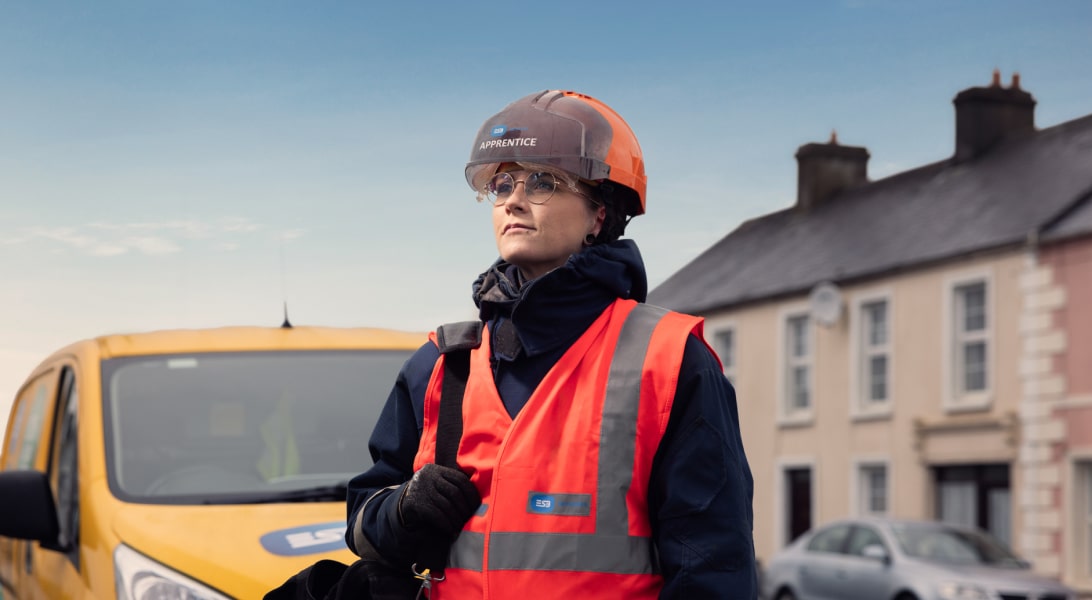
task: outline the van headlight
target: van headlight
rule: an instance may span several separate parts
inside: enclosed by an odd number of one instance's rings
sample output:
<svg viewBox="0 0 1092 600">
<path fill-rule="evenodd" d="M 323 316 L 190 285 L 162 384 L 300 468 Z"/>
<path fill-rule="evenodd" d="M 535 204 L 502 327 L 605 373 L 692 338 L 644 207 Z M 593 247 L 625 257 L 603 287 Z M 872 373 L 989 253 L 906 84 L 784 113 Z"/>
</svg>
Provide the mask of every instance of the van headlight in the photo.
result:
<svg viewBox="0 0 1092 600">
<path fill-rule="evenodd" d="M 114 552 L 114 562 L 118 600 L 230 600 L 230 598 L 143 555 L 121 543 Z"/>
<path fill-rule="evenodd" d="M 971 584 L 954 582 L 947 582 L 938 585 L 938 596 L 944 600 L 990 600 L 992 597 L 988 590 L 980 586 Z"/>
</svg>

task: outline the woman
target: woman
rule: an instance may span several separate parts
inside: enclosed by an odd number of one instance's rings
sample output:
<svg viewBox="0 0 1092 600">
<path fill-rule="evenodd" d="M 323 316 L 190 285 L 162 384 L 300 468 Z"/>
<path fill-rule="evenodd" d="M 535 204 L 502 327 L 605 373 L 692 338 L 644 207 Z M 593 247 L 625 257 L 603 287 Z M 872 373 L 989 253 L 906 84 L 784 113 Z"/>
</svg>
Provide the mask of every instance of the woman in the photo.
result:
<svg viewBox="0 0 1092 600">
<path fill-rule="evenodd" d="M 702 337 L 702 319 L 643 305 L 648 283 L 639 251 L 632 241 L 619 239 L 631 217 L 644 213 L 646 181 L 641 150 L 630 128 L 617 113 L 595 98 L 569 91 L 545 91 L 519 99 L 482 124 L 465 175 L 481 201 L 490 202 L 499 259 L 473 284 L 473 298 L 481 313 L 480 340 L 470 352 L 456 467 L 436 465 L 437 421 L 447 359 L 437 334 L 405 364 L 370 440 L 375 465 L 349 483 L 347 544 L 362 557 L 376 551 L 399 569 L 421 573 L 434 598 L 556 598 L 560 597 L 691 598 L 755 598 L 757 593 L 752 535 L 752 479 L 741 442 L 734 391 Z"/>
</svg>

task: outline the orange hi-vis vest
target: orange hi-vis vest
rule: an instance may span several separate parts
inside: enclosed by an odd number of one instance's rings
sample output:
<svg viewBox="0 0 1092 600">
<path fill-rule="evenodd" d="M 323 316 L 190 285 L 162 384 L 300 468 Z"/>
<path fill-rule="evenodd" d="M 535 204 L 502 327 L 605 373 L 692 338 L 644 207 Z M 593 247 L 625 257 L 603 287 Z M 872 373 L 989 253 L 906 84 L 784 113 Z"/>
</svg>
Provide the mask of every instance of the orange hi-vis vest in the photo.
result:
<svg viewBox="0 0 1092 600">
<path fill-rule="evenodd" d="M 527 598 L 656 598 L 663 584 L 652 544 L 647 498 L 652 462 L 668 423 L 687 337 L 694 332 L 701 340 L 703 319 L 628 300 L 618 300 L 608 307 L 544 377 L 515 419 L 509 416 L 496 388 L 490 364 L 489 330 L 483 331 L 481 346 L 472 350 L 462 409 L 463 429 L 457 455 L 458 465 L 469 474 L 482 497 L 482 506 L 466 525 L 452 546 L 443 581 L 433 581 L 431 598 L 445 600 Z M 426 390 L 422 438 L 414 464 L 415 470 L 434 460 L 443 371 L 443 354 Z"/>
</svg>

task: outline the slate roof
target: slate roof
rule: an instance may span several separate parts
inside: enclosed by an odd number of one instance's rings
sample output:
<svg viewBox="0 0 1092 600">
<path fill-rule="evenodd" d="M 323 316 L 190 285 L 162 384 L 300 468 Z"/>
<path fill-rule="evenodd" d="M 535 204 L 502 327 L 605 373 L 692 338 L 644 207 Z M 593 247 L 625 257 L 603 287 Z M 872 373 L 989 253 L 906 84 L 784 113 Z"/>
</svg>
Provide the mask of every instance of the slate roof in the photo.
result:
<svg viewBox="0 0 1092 600">
<path fill-rule="evenodd" d="M 1085 235 L 1092 231 L 1092 187 L 1090 187 L 1074 206 L 1070 210 L 1059 215 L 1055 222 L 1043 227 L 1040 239 L 1045 243 L 1057 241 Z M 1092 171 L 1092 165 L 1088 168 Z"/>
<path fill-rule="evenodd" d="M 809 209 L 791 208 L 746 221 L 651 291 L 648 302 L 676 310 L 698 313 L 807 292 L 822 281 L 845 283 L 921 267 L 944 260 L 1025 243 L 1032 232 L 1041 233 L 1041 241 L 1092 232 L 1092 114 L 999 145 L 973 160 L 958 163 L 949 159 L 857 186 Z"/>
</svg>

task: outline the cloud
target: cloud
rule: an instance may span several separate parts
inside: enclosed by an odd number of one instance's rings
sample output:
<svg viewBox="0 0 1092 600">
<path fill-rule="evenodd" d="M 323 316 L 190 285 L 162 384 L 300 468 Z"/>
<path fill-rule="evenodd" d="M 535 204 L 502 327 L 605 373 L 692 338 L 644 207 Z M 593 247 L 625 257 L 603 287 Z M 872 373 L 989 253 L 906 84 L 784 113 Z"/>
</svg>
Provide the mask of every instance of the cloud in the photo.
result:
<svg viewBox="0 0 1092 600">
<path fill-rule="evenodd" d="M 145 237 L 133 237 L 123 240 L 121 244 L 147 255 L 158 255 L 175 253 L 181 250 L 180 246 L 174 242 L 168 239 L 160 237 L 147 236 Z"/>
<path fill-rule="evenodd" d="M 274 238 L 280 241 L 290 241 L 301 238 L 306 234 L 306 230 L 298 229 L 293 229 L 289 230 L 285 230 L 277 233 Z"/>
<path fill-rule="evenodd" d="M 97 221 L 81 225 L 51 227 L 35 226 L 23 228 L 11 234 L 0 233 L 0 244 L 12 246 L 43 242 L 52 246 L 54 251 L 73 251 L 96 257 L 110 257 L 133 253 L 149 256 L 162 256 L 181 252 L 187 244 L 199 242 L 220 250 L 235 250 L 242 247 L 257 234 L 267 231 L 269 239 L 285 242 L 297 239 L 307 234 L 303 229 L 270 230 L 267 226 L 244 217 L 226 217 L 213 221 L 189 220 L 170 220 L 155 222 L 111 222 Z"/>
</svg>

